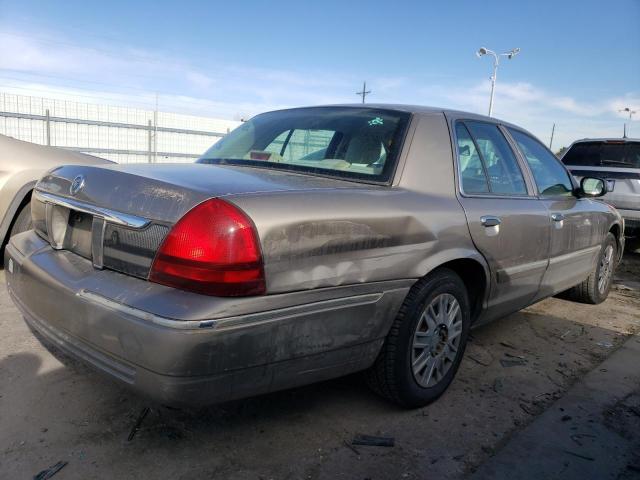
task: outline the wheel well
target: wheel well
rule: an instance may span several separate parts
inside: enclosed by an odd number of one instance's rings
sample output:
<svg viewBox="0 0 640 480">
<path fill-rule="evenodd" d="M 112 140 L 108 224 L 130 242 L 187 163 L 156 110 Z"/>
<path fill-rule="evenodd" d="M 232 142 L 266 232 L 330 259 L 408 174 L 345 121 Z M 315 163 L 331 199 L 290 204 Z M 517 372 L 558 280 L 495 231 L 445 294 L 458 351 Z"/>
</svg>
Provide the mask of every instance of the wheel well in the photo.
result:
<svg viewBox="0 0 640 480">
<path fill-rule="evenodd" d="M 5 233 L 3 238 L 0 237 L 0 252 L 1 254 L 8 243 L 11 231 L 17 219 L 17 218 L 24 206 L 28 204 L 31 200 L 33 190 L 29 190 L 21 201 L 16 210 L 8 225 Z"/>
<path fill-rule="evenodd" d="M 610 229 L 609 231 L 618 239 L 620 235 L 620 226 L 617 224 L 613 224 Z"/>
<path fill-rule="evenodd" d="M 437 268 L 447 268 L 453 271 L 459 275 L 465 285 L 469 298 L 471 309 L 471 318 L 473 322 L 478 316 L 481 310 L 487 286 L 487 281 L 485 269 L 479 262 L 471 259 L 457 259 L 441 265 Z"/>
<path fill-rule="evenodd" d="M 616 224 L 613 224 L 610 229 L 609 232 L 613 234 L 616 239 L 618 249 L 620 249 L 621 243 L 621 229 L 620 225 Z"/>
</svg>

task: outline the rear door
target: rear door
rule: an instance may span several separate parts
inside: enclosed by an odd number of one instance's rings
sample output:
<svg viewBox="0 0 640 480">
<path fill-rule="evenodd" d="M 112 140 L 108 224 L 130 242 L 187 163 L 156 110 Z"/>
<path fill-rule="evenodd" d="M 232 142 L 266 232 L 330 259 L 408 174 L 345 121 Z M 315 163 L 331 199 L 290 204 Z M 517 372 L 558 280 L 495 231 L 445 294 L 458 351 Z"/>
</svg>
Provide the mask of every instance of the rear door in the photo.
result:
<svg viewBox="0 0 640 480">
<path fill-rule="evenodd" d="M 533 176 L 540 201 L 546 207 L 552 225 L 548 268 L 543 280 L 539 294 L 540 298 L 557 293 L 573 286 L 585 279 L 593 267 L 603 241 L 603 220 L 595 207 L 594 199 L 578 198 L 574 195 L 574 186 L 569 173 L 559 160 L 543 145 L 536 139 L 526 133 L 516 129 L 508 128 L 510 134 L 525 160 Z"/>
<path fill-rule="evenodd" d="M 532 182 L 523 172 L 522 160 L 518 159 L 498 125 L 489 122 L 458 120 L 453 125 L 458 156 L 459 197 L 466 214 L 473 242 L 486 259 L 491 269 L 491 289 L 488 308 L 481 321 L 499 317 L 518 310 L 530 304 L 536 296 L 548 262 L 550 227 L 549 215 L 544 205 L 535 197 Z"/>
</svg>

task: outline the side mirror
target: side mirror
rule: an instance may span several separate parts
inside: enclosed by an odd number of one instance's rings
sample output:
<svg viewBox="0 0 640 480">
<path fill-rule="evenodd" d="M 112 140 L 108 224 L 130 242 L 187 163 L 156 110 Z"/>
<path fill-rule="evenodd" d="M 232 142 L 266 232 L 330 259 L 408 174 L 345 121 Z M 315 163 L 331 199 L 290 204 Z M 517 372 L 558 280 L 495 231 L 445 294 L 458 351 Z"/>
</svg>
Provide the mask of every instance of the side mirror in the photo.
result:
<svg viewBox="0 0 640 480">
<path fill-rule="evenodd" d="M 591 177 L 585 177 L 581 179 L 580 186 L 580 190 L 581 196 L 588 197 L 598 197 L 602 196 L 606 194 L 608 190 L 605 182 L 603 179 Z"/>
</svg>

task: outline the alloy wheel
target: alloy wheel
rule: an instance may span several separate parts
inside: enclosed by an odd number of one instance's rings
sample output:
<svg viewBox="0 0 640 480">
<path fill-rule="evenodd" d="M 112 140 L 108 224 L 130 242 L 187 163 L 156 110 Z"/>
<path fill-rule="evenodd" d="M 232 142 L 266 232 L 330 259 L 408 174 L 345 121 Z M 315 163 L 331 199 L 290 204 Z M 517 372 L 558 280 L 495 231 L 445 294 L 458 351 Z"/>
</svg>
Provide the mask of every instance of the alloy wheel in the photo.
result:
<svg viewBox="0 0 640 480">
<path fill-rule="evenodd" d="M 432 387 L 440 381 L 454 364 L 460 344 L 463 327 L 463 319 L 460 305 L 454 295 L 443 293 L 434 298 L 424 310 L 417 324 L 413 339 L 411 361 L 413 374 L 416 381 L 422 387 Z"/>
<path fill-rule="evenodd" d="M 608 245 L 603 253 L 601 257 L 600 263 L 600 267 L 598 277 L 598 289 L 600 294 L 604 294 L 607 288 L 612 276 L 614 264 L 613 253 L 614 255 L 614 249 L 612 245 Z"/>
</svg>

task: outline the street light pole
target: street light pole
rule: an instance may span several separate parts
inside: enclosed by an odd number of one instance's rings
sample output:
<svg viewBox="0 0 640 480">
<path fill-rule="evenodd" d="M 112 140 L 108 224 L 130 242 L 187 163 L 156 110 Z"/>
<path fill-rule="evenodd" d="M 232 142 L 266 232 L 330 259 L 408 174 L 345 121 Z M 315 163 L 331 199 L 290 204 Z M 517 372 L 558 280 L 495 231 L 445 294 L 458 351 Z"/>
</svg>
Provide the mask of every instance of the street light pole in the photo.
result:
<svg viewBox="0 0 640 480">
<path fill-rule="evenodd" d="M 494 61 L 493 66 L 493 73 L 491 77 L 491 88 L 489 109 L 488 116 L 491 117 L 493 112 L 493 108 L 495 88 L 497 77 L 497 72 L 499 64 L 499 56 L 505 56 L 509 59 L 511 59 L 520 52 L 520 48 L 515 48 L 507 52 L 498 54 L 491 50 L 481 47 L 476 53 L 477 57 L 481 57 L 485 55 L 489 55 L 493 56 Z"/>
<path fill-rule="evenodd" d="M 490 102 L 488 116 L 490 117 L 492 116 L 493 108 L 494 95 L 495 91 L 495 86 L 497 78 L 497 71 L 499 64 L 499 58 L 497 55 L 493 54 L 494 57 L 493 72 L 491 79 L 491 85 Z"/>
<path fill-rule="evenodd" d="M 625 109 L 621 109 L 617 111 L 621 113 L 624 112 L 629 114 L 629 128 L 631 123 L 633 115 L 637 113 L 638 112 L 628 107 L 623 108 Z M 624 134 L 625 138 L 628 135 L 629 129 L 625 124 Z"/>
</svg>

